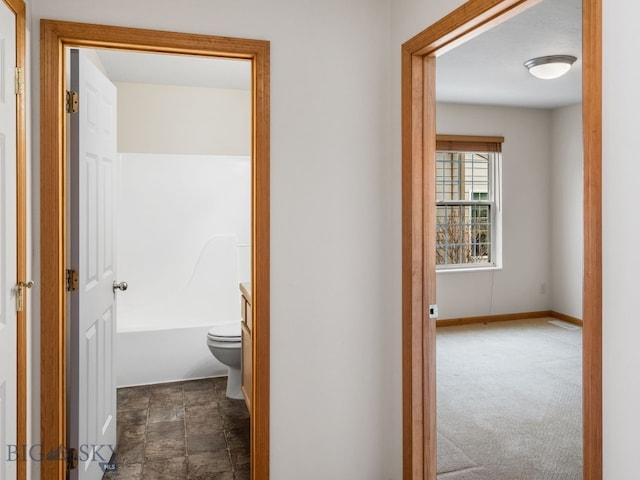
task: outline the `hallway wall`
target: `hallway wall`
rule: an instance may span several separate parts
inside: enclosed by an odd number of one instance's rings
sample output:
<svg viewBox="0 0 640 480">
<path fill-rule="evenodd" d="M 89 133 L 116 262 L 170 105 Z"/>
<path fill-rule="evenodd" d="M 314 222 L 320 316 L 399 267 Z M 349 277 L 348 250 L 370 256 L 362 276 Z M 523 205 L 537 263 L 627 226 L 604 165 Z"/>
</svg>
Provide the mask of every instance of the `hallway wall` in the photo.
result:
<svg viewBox="0 0 640 480">
<path fill-rule="evenodd" d="M 233 2 L 170 1 L 32 0 L 31 59 L 33 154 L 33 179 L 38 179 L 39 79 L 38 21 L 45 18 L 268 39 L 272 42 L 272 145 L 272 282 L 271 475 L 275 480 L 314 479 L 382 480 L 401 479 L 401 355 L 400 332 L 401 293 L 400 124 L 400 44 L 461 4 L 463 0 L 359 0 L 318 2 L 237 0 Z M 604 4 L 603 73 L 604 286 L 603 290 L 604 480 L 635 480 L 640 442 L 635 426 L 640 423 L 637 339 L 640 335 L 636 297 L 640 256 L 630 254 L 622 240 L 640 236 L 640 223 L 624 221 L 636 195 L 640 163 L 633 161 L 640 94 L 640 63 L 628 60 L 628 50 L 637 43 L 636 18 L 640 16 L 640 3 L 606 0 Z M 38 188 L 33 188 L 34 277 L 39 273 Z M 34 329 L 32 365 L 39 366 L 39 340 Z M 38 416 L 38 378 L 33 377 L 33 415 Z M 331 345 L 332 357 L 325 363 L 316 360 Z M 37 319 L 37 295 L 33 295 L 33 315 Z M 342 341 L 335 342 L 338 330 Z"/>
<path fill-rule="evenodd" d="M 314 2 L 238 0 L 231 2 L 191 0 L 89 1 L 67 0 L 33 0 L 35 50 L 30 75 L 39 79 L 38 22 L 43 18 L 269 40 L 271 44 L 271 428 L 270 468 L 273 480 L 321 479 L 332 478 L 349 480 L 400 479 L 401 466 L 400 361 L 400 310 L 388 316 L 383 307 L 387 281 L 382 275 L 388 257 L 381 244 L 388 228 L 380 218 L 382 177 L 380 169 L 389 156 L 386 134 L 389 130 L 389 4 L 387 0 L 359 0 Z M 37 107 L 33 114 L 34 130 L 39 128 Z M 38 86 L 34 86 L 34 105 L 39 105 Z"/>
</svg>

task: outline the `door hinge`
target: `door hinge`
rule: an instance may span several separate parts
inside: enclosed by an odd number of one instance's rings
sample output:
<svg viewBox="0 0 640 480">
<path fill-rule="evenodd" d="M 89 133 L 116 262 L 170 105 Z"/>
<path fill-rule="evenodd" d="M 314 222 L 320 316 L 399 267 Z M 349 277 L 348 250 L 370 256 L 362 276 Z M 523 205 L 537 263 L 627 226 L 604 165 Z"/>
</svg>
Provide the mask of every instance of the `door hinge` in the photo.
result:
<svg viewBox="0 0 640 480">
<path fill-rule="evenodd" d="M 429 318 L 433 319 L 437 319 L 438 317 L 438 305 L 436 304 L 432 304 L 434 305 L 429 305 Z"/>
<path fill-rule="evenodd" d="M 21 281 L 15 286 L 16 296 L 16 312 L 22 312 L 24 309 L 25 289 L 29 289 L 34 285 L 34 281 L 25 282 Z"/>
<path fill-rule="evenodd" d="M 24 288 L 22 285 L 18 284 L 16 287 L 16 312 L 22 312 L 24 308 Z"/>
<path fill-rule="evenodd" d="M 70 91 L 66 91 L 66 109 L 67 113 L 77 113 L 79 108 L 79 96 L 78 92 Z"/>
<path fill-rule="evenodd" d="M 76 270 L 72 269 L 67 269 L 66 272 L 66 289 L 68 292 L 75 291 L 78 289 L 78 273 Z"/>
<path fill-rule="evenodd" d="M 24 68 L 22 67 L 16 67 L 15 72 L 15 91 L 16 95 L 22 95 L 24 92 Z"/>
<path fill-rule="evenodd" d="M 76 448 L 68 448 L 67 451 L 67 470 L 74 470 L 78 468 L 78 449 Z"/>
</svg>

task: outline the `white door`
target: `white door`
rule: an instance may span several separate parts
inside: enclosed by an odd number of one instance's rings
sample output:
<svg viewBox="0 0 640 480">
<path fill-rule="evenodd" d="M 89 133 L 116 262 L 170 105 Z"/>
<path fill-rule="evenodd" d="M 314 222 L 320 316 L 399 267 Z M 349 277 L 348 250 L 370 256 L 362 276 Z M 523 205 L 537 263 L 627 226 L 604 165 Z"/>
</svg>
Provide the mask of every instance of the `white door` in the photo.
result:
<svg viewBox="0 0 640 480">
<path fill-rule="evenodd" d="M 15 14 L 0 0 L 0 261 L 1 265 L 0 282 L 0 479 L 14 480 L 16 473 L 15 448 L 16 440 L 17 372 L 16 337 L 17 333 L 16 296 L 17 265 L 16 234 L 16 102 L 15 87 Z"/>
<path fill-rule="evenodd" d="M 116 390 L 113 352 L 116 329 L 116 300 L 113 286 L 115 279 L 115 203 L 114 192 L 117 176 L 116 113 L 116 88 L 88 58 L 84 51 L 70 50 L 71 90 L 79 93 L 78 113 L 70 113 L 70 190 L 71 194 L 70 231 L 70 268 L 78 272 L 77 290 L 70 292 L 70 325 L 69 392 L 68 407 L 70 447 L 78 449 L 78 468 L 72 471 L 72 479 L 85 480 L 99 479 L 115 448 L 116 438 Z"/>
</svg>

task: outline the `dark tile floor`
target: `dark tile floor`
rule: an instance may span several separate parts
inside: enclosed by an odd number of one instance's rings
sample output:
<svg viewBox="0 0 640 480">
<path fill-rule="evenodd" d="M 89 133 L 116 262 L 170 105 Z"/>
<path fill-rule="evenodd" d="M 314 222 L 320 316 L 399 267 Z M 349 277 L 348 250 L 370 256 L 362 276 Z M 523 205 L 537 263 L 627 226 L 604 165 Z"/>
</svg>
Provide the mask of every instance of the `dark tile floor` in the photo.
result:
<svg viewBox="0 0 640 480">
<path fill-rule="evenodd" d="M 226 377 L 199 380 L 123 388 L 118 390 L 117 422 L 118 436 L 117 450 L 112 460 L 117 466 L 117 470 L 104 475 L 104 480 L 180 480 L 249 480 L 250 465 L 249 444 L 249 415 L 243 400 L 233 400 L 225 397 Z"/>
</svg>

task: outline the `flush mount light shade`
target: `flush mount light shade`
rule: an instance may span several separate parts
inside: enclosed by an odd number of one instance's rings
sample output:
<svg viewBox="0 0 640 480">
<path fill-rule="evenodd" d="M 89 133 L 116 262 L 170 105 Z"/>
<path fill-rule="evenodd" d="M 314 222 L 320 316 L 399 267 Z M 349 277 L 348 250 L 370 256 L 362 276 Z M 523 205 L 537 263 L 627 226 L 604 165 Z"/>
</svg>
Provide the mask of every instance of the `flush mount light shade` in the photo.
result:
<svg viewBox="0 0 640 480">
<path fill-rule="evenodd" d="M 524 65 L 532 75 L 542 79 L 552 79 L 557 78 L 568 72 L 572 65 L 577 59 L 576 57 L 568 55 L 554 55 L 550 56 L 539 57 L 526 61 Z"/>
</svg>

